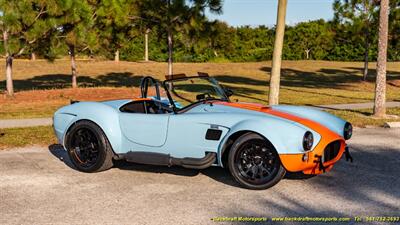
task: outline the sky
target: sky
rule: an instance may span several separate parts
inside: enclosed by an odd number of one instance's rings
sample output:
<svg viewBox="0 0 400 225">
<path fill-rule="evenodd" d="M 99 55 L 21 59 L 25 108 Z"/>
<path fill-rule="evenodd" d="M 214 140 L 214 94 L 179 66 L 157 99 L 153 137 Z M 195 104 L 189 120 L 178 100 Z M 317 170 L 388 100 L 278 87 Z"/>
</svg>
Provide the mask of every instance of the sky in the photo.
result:
<svg viewBox="0 0 400 225">
<path fill-rule="evenodd" d="M 274 26 L 276 22 L 278 0 L 224 0 L 223 10 L 223 14 L 217 15 L 208 13 L 208 17 L 211 19 L 216 19 L 224 21 L 233 26 L 241 26 L 245 25 L 256 26 L 261 25 Z M 288 0 L 288 5 L 286 19 L 286 23 L 289 25 L 293 25 L 300 22 L 318 19 L 322 18 L 328 20 L 333 18 L 333 13 L 332 8 L 333 0 Z"/>
</svg>

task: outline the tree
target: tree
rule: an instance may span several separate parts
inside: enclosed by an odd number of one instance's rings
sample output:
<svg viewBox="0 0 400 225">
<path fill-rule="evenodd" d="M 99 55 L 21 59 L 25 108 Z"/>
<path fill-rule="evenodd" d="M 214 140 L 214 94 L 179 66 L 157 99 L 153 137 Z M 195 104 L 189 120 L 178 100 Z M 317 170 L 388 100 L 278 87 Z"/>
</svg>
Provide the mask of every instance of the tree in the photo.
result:
<svg viewBox="0 0 400 225">
<path fill-rule="evenodd" d="M 297 59 L 304 59 L 303 55 L 307 60 L 312 58 L 317 59 L 324 58 L 328 54 L 329 50 L 332 46 L 333 33 L 331 31 L 328 25 L 325 21 L 321 19 L 322 20 L 311 21 L 299 23 L 295 26 L 286 30 L 285 33 L 286 39 L 284 49 L 288 52 L 296 53 L 301 52 L 304 54 L 295 54 L 300 55 L 303 57 Z M 284 58 L 288 55 L 284 54 Z"/>
<path fill-rule="evenodd" d="M 148 46 L 148 39 L 149 41 L 148 36 L 150 32 L 150 29 L 146 29 L 145 32 L 145 54 L 144 59 L 147 63 L 149 61 Z"/>
<path fill-rule="evenodd" d="M 282 55 L 282 51 L 284 38 L 285 26 L 285 21 L 287 4 L 287 0 L 279 0 L 278 7 L 277 21 L 275 39 L 274 50 L 273 55 L 271 75 L 270 79 L 269 102 L 270 105 L 274 105 L 279 104 L 279 99 L 280 79 L 280 75 Z"/>
<path fill-rule="evenodd" d="M 377 0 L 335 0 L 333 5 L 334 11 L 334 22 L 344 25 L 345 26 L 339 26 L 339 30 L 343 30 L 347 28 L 354 29 L 351 31 L 357 38 L 359 43 L 359 37 L 363 37 L 362 41 L 364 44 L 364 61 L 363 78 L 364 82 L 367 78 L 368 72 L 368 66 L 370 50 L 370 46 L 372 41 L 374 41 L 370 38 L 374 35 L 370 35 L 376 31 L 372 30 L 376 27 L 376 15 L 378 9 L 377 4 Z"/>
<path fill-rule="evenodd" d="M 375 93 L 374 116 L 379 117 L 384 117 L 386 113 L 385 100 L 386 102 L 386 70 L 387 56 L 388 34 L 389 4 L 389 0 L 381 0 L 380 4 L 379 29 L 378 53 L 376 82 Z"/>
<path fill-rule="evenodd" d="M 400 61 L 400 0 L 391 0 L 390 3 L 389 25 L 389 37 L 388 54 L 389 60 L 396 61 Z"/>
<path fill-rule="evenodd" d="M 56 26 L 54 17 L 59 14 L 58 6 L 57 5 L 59 1 L 55 0 L 44 1 L 36 0 L 0 0 L 0 27 L 2 35 L 3 46 L 6 59 L 6 92 L 8 96 L 14 96 L 14 89 L 12 77 L 12 67 L 14 58 L 20 56 L 28 47 L 36 42 L 41 38 L 48 36 Z"/>
<path fill-rule="evenodd" d="M 74 88 L 78 87 L 77 80 L 77 75 L 76 52 L 79 51 L 92 51 L 99 47 L 98 38 L 95 29 L 93 29 L 94 24 L 94 20 L 96 16 L 95 11 L 95 7 L 97 4 L 97 0 L 68 0 L 64 1 L 60 0 L 58 6 L 62 12 L 62 16 L 57 21 L 58 24 L 57 31 L 53 33 L 53 38 L 57 40 L 59 43 L 67 46 L 70 57 L 71 63 L 72 87 Z"/>
<path fill-rule="evenodd" d="M 120 55 L 120 49 L 124 47 L 132 38 L 137 35 L 136 27 L 132 23 L 130 19 L 131 15 L 135 14 L 134 1 L 132 0 L 99 0 L 99 2 L 94 6 L 96 10 L 95 15 L 95 25 L 92 29 L 96 29 L 97 35 L 100 42 L 102 48 L 108 52 L 114 52 L 114 61 L 119 63 Z"/>
<path fill-rule="evenodd" d="M 229 40 L 235 39 L 236 34 L 235 33 L 236 29 L 235 29 L 231 27 L 226 23 L 224 22 L 216 21 L 210 25 L 208 29 L 207 35 L 209 40 L 210 46 L 213 52 L 214 57 L 219 57 L 223 56 L 225 57 L 229 57 L 234 54 L 235 48 L 232 41 L 226 41 Z"/>
<path fill-rule="evenodd" d="M 222 9 L 221 0 L 192 0 L 188 1 L 184 0 L 145 0 L 143 1 L 138 1 L 138 7 L 139 16 L 136 18 L 146 25 L 146 28 L 152 29 L 152 27 L 157 27 L 160 32 L 160 36 L 166 34 L 168 49 L 168 73 L 169 75 L 173 74 L 173 54 L 174 34 L 185 29 L 195 29 L 199 27 L 199 21 L 204 21 L 206 8 L 207 9 L 214 13 L 220 13 Z"/>
</svg>

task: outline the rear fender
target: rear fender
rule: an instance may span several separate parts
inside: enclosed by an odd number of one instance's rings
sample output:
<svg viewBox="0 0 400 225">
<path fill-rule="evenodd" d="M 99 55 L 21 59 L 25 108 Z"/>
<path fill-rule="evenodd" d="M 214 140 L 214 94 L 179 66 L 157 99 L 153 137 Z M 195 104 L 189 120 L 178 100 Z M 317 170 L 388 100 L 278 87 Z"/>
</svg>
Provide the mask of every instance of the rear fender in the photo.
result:
<svg viewBox="0 0 400 225">
<path fill-rule="evenodd" d="M 117 110 L 107 105 L 101 103 L 95 102 L 82 102 L 64 107 L 59 110 L 55 113 L 54 120 L 57 121 L 59 117 L 65 117 L 65 115 L 74 115 L 70 120 L 64 131 L 62 135 L 62 143 L 65 148 L 65 137 L 68 130 L 77 122 L 83 120 L 87 120 L 91 121 L 96 124 L 102 129 L 109 141 L 115 153 L 119 153 L 122 148 L 122 136 L 120 128 L 119 117 Z"/>
</svg>

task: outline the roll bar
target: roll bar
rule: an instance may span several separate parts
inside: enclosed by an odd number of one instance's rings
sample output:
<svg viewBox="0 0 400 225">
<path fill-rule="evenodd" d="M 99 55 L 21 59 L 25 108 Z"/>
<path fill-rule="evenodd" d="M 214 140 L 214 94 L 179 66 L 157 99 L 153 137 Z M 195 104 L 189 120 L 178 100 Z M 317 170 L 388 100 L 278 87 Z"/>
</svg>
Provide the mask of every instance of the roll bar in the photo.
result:
<svg viewBox="0 0 400 225">
<path fill-rule="evenodd" d="M 141 80 L 141 84 L 140 85 L 142 98 L 147 98 L 147 94 L 149 85 L 149 81 L 150 82 L 155 86 L 156 90 L 156 97 L 159 101 L 161 99 L 159 87 L 159 83 L 152 77 L 150 76 L 146 76 Z"/>
</svg>

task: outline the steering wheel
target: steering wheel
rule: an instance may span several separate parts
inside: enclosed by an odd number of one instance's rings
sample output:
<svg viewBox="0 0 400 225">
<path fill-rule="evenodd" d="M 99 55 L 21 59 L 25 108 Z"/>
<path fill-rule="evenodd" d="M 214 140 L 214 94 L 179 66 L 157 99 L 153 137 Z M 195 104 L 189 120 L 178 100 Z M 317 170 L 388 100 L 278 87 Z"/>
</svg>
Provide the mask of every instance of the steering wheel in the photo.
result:
<svg viewBox="0 0 400 225">
<path fill-rule="evenodd" d="M 169 112 L 167 113 L 171 112 L 171 108 L 169 107 L 165 104 L 161 102 L 155 101 L 153 101 L 154 104 L 154 108 L 156 108 L 159 115 L 160 114 L 164 113 Z"/>
<path fill-rule="evenodd" d="M 209 92 L 205 91 L 207 92 L 205 92 L 201 94 L 196 95 L 196 100 L 200 101 L 203 100 L 207 100 L 212 99 L 212 98 Z"/>
</svg>

